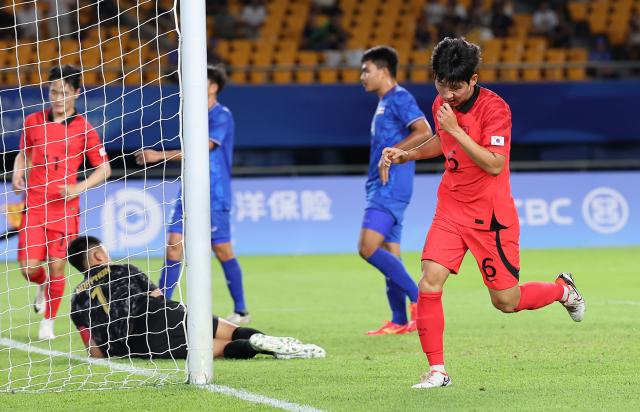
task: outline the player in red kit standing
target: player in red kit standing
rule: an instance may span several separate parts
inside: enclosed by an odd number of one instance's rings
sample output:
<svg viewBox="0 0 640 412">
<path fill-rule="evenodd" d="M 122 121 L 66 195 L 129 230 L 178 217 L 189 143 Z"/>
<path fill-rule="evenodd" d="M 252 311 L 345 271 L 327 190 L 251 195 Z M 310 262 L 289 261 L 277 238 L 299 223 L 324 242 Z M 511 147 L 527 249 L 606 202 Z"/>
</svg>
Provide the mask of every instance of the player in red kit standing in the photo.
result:
<svg viewBox="0 0 640 412">
<path fill-rule="evenodd" d="M 39 339 L 54 339 L 54 322 L 65 288 L 66 245 L 77 236 L 79 228 L 79 194 L 105 181 L 111 173 L 107 155 L 98 134 L 84 117 L 76 112 L 75 104 L 80 92 L 80 71 L 73 66 L 65 65 L 52 68 L 48 79 L 50 107 L 46 110 L 33 113 L 26 117 L 20 143 L 20 150 L 14 162 L 12 183 L 14 191 L 26 194 L 26 212 L 19 232 L 18 258 L 23 276 L 28 280 L 41 285 L 34 305 L 36 312 L 45 315 L 39 327 Z M 82 181 L 77 183 L 77 173 L 86 156 L 94 170 Z"/>
<path fill-rule="evenodd" d="M 457 273 L 467 249 L 474 255 L 494 306 L 503 312 L 510 313 L 541 308 L 555 302 L 563 304 L 574 321 L 580 322 L 584 317 L 585 303 L 575 286 L 571 273 L 561 273 L 554 282 L 529 282 L 519 285 L 519 222 L 510 187 L 509 157 L 511 137 L 511 113 L 508 104 L 495 93 L 477 85 L 481 48 L 463 39 L 444 38 L 434 49 L 431 62 L 438 94 L 432 108 L 437 134 L 415 138 L 415 149 L 407 151 L 395 148 L 385 148 L 382 157 L 382 165 L 435 157 L 445 154 L 445 170 L 438 191 L 438 200 L 435 215 L 427 236 L 422 256 L 422 277 L 419 283 L 417 322 L 420 341 L 431 368 L 413 388 L 422 389 L 448 386 L 452 383 L 445 369 L 443 340 L 444 320 L 442 301 L 443 286 L 451 273 Z"/>
</svg>

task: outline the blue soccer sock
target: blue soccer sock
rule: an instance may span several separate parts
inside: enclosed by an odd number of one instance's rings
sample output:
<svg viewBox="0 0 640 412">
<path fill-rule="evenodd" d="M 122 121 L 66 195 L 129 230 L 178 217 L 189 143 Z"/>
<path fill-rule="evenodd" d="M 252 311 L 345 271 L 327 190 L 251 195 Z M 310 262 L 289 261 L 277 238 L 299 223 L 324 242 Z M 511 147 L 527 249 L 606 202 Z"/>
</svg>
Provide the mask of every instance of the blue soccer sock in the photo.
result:
<svg viewBox="0 0 640 412">
<path fill-rule="evenodd" d="M 169 259 L 165 259 L 165 264 L 162 270 L 160 279 L 159 283 L 159 287 L 163 293 L 166 299 L 170 299 L 172 295 L 174 289 L 177 285 L 179 281 L 181 266 L 181 262 Z"/>
<path fill-rule="evenodd" d="M 406 294 L 411 301 L 413 303 L 417 302 L 418 294 L 418 288 L 416 283 L 408 273 L 400 259 L 384 249 L 379 248 L 369 257 L 368 262 L 374 266 L 379 270 Z"/>
<path fill-rule="evenodd" d="M 244 299 L 242 272 L 241 268 L 236 258 L 231 259 L 221 263 L 227 282 L 228 288 L 232 298 L 234 301 L 234 311 L 238 313 L 244 313 L 247 311 Z"/>
<path fill-rule="evenodd" d="M 406 324 L 408 321 L 406 310 L 406 294 L 396 285 L 387 277 L 386 280 L 386 292 L 388 299 L 389 305 L 391 309 L 392 315 L 392 322 L 402 325 Z"/>
</svg>

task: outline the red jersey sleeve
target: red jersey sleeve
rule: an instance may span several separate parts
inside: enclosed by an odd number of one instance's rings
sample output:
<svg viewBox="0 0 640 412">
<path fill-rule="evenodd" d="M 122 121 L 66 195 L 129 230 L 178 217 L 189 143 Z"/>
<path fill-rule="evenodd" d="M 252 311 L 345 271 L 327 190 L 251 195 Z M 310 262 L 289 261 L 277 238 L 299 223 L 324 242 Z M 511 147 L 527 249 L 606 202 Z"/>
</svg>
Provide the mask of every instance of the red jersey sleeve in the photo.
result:
<svg viewBox="0 0 640 412">
<path fill-rule="evenodd" d="M 86 156 L 93 167 L 96 167 L 108 161 L 109 160 L 103 145 L 98 134 L 92 126 L 87 122 L 86 145 L 86 151 L 85 149 Z"/>
<path fill-rule="evenodd" d="M 481 145 L 487 148 L 489 151 L 507 156 L 510 150 L 512 121 L 510 107 L 504 101 L 500 100 L 494 104 L 488 105 L 482 120 Z"/>
</svg>

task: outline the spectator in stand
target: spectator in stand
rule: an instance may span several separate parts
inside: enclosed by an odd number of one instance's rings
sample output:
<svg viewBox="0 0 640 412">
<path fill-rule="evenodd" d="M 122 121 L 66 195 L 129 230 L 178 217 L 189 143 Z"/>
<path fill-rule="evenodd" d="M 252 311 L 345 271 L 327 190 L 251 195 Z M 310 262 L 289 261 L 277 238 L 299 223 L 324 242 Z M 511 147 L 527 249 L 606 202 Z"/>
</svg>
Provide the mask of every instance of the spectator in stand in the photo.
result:
<svg viewBox="0 0 640 412">
<path fill-rule="evenodd" d="M 35 40 L 38 34 L 37 13 L 35 3 L 15 3 L 15 17 L 18 30 L 21 37 Z"/>
<path fill-rule="evenodd" d="M 328 15 L 330 17 L 335 15 L 341 13 L 337 0 L 313 0 L 313 6 L 316 11 L 322 14 Z"/>
<path fill-rule="evenodd" d="M 532 22 L 534 33 L 540 35 L 551 36 L 554 32 L 559 24 L 559 19 L 557 13 L 550 7 L 548 2 L 541 2 L 537 10 L 533 14 Z"/>
<path fill-rule="evenodd" d="M 231 13 L 228 8 L 227 1 L 225 0 L 218 0 L 220 1 L 210 2 L 213 3 L 211 7 L 214 18 L 214 22 L 215 36 L 224 39 L 233 39 L 237 37 L 237 22 L 235 17 Z"/>
<path fill-rule="evenodd" d="M 454 38 L 460 37 L 461 33 L 459 29 L 460 25 L 456 19 L 452 16 L 446 15 L 438 27 L 438 33 L 439 39 L 443 39 L 447 37 Z"/>
<path fill-rule="evenodd" d="M 640 60 L 640 15 L 636 12 L 631 20 L 629 33 L 627 39 L 627 59 L 636 61 Z"/>
<path fill-rule="evenodd" d="M 571 46 L 572 39 L 574 34 L 574 28 L 567 15 L 563 10 L 556 14 L 558 15 L 558 24 L 551 36 L 551 46 L 557 48 L 567 48 Z"/>
<path fill-rule="evenodd" d="M 492 6 L 491 19 L 491 29 L 495 37 L 504 37 L 508 36 L 510 27 L 513 25 L 513 7 L 510 2 L 502 0 L 495 0 Z"/>
<path fill-rule="evenodd" d="M 424 14 L 419 17 L 416 28 L 414 39 L 414 49 L 425 49 L 429 48 L 432 42 L 430 27 L 427 19 Z"/>
<path fill-rule="evenodd" d="M 342 13 L 336 13 L 331 16 L 327 30 L 328 34 L 327 39 L 327 47 L 325 53 L 325 62 L 335 66 L 339 65 L 342 60 L 344 50 L 346 49 L 348 35 L 343 28 L 342 21 Z"/>
<path fill-rule="evenodd" d="M 606 38 L 603 36 L 597 36 L 595 43 L 595 47 L 589 52 L 589 61 L 591 62 L 604 63 L 612 61 L 612 56 L 609 50 Z M 602 65 L 602 66 L 594 68 L 588 70 L 588 74 L 597 78 L 612 78 L 617 76 L 609 65 Z"/>
<path fill-rule="evenodd" d="M 242 24 L 245 37 L 252 39 L 258 38 L 260 28 L 266 20 L 267 14 L 266 8 L 263 0 L 247 0 L 241 12 L 240 21 Z"/>
<path fill-rule="evenodd" d="M 423 12 L 428 24 L 433 26 L 437 26 L 441 24 L 444 18 L 446 11 L 445 7 L 436 0 L 427 0 L 427 2 L 423 8 Z"/>
<path fill-rule="evenodd" d="M 445 11 L 445 16 L 450 18 L 454 20 L 457 25 L 466 22 L 467 18 L 467 11 L 465 7 L 456 0 L 448 0 L 447 5 Z"/>
</svg>

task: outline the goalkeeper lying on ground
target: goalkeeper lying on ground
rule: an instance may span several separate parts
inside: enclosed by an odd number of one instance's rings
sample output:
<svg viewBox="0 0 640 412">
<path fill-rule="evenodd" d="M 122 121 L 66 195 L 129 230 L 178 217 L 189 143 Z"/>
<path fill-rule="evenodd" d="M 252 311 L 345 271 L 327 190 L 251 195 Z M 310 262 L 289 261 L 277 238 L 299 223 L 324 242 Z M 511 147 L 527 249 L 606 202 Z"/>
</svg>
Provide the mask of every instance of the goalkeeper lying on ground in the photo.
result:
<svg viewBox="0 0 640 412">
<path fill-rule="evenodd" d="M 68 261 L 79 271 L 85 275 L 85 280 L 76 287 L 71 298 L 71 318 L 78 329 L 91 357 L 124 357 L 128 356 L 146 358 L 186 358 L 188 350 L 186 340 L 186 311 L 183 305 L 174 301 L 165 299 L 158 287 L 151 282 L 147 276 L 134 266 L 112 264 L 106 249 L 96 237 L 82 235 L 71 242 L 68 248 Z M 300 343 L 296 338 L 268 336 L 254 329 L 240 327 L 213 315 L 213 356 L 237 359 L 249 359 L 260 353 L 272 355 L 280 359 L 325 357 L 325 351 L 317 345 Z"/>
</svg>

